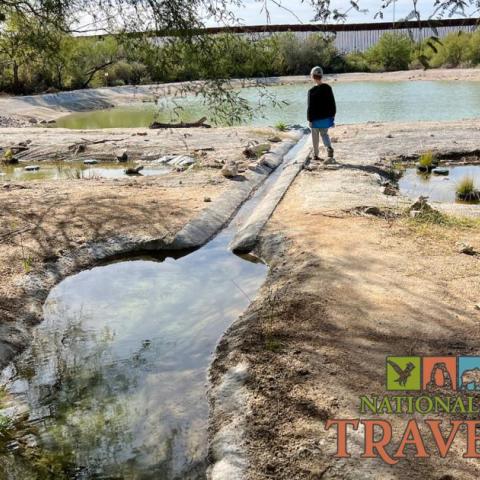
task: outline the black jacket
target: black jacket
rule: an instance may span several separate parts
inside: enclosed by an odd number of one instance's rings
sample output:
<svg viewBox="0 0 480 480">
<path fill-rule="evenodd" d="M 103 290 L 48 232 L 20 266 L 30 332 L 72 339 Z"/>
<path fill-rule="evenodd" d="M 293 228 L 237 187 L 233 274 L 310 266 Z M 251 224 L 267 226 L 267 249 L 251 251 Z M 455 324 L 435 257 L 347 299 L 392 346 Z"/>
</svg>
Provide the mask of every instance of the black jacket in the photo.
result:
<svg viewBox="0 0 480 480">
<path fill-rule="evenodd" d="M 330 86 L 322 83 L 311 88 L 308 93 L 308 104 L 307 117 L 309 122 L 326 118 L 334 117 L 336 114 L 336 105 L 333 92 Z"/>
</svg>

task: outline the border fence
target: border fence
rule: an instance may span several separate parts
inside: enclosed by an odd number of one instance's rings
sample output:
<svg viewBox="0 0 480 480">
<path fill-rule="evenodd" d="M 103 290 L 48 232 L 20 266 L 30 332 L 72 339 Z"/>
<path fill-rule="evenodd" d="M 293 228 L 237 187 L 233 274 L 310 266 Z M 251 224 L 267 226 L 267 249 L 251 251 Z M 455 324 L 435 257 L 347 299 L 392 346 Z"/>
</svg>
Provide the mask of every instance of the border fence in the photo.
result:
<svg viewBox="0 0 480 480">
<path fill-rule="evenodd" d="M 480 26 L 480 18 L 463 18 L 461 19 L 433 20 L 398 22 L 365 23 L 357 24 L 308 24 L 274 25 L 243 26 L 227 27 L 215 27 L 203 29 L 201 34 L 213 34 L 231 33 L 249 36 L 253 38 L 266 37 L 282 32 L 290 32 L 304 40 L 309 34 L 322 32 L 335 35 L 335 45 L 340 53 L 363 52 L 378 42 L 382 35 L 388 32 L 395 32 L 408 35 L 416 42 L 434 36 L 442 38 L 451 33 L 466 32 L 472 32 Z"/>
</svg>

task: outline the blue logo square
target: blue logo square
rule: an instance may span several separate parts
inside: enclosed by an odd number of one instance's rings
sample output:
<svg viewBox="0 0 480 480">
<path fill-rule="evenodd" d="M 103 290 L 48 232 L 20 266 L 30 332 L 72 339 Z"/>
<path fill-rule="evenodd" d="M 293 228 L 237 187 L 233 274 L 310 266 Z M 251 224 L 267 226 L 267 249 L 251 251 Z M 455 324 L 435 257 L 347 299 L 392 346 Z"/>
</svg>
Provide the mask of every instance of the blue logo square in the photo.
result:
<svg viewBox="0 0 480 480">
<path fill-rule="evenodd" d="M 458 390 L 469 391 L 480 391 L 480 356 L 462 356 L 458 358 Z"/>
</svg>

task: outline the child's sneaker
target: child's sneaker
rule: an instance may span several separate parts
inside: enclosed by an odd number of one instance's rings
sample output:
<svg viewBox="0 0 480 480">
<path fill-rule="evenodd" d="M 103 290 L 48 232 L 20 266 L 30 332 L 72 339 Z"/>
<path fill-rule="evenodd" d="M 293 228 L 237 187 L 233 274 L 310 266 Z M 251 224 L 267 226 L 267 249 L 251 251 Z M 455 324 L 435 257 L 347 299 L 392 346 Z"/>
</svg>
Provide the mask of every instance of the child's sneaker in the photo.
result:
<svg viewBox="0 0 480 480">
<path fill-rule="evenodd" d="M 333 159 L 334 157 L 334 149 L 330 147 L 331 148 L 327 148 L 328 158 L 329 159 Z"/>
</svg>

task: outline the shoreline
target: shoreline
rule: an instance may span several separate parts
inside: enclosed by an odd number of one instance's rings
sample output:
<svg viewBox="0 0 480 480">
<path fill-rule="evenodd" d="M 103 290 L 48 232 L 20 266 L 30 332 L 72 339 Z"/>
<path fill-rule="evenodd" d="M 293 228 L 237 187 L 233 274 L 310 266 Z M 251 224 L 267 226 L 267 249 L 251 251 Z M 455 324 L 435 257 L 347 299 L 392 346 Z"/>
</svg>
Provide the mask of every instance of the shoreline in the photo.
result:
<svg viewBox="0 0 480 480">
<path fill-rule="evenodd" d="M 0 97 L 0 108 L 4 121 L 0 123 L 4 128 L 9 117 L 14 122 L 27 125 L 32 124 L 53 122 L 57 119 L 75 112 L 86 112 L 144 102 L 153 102 L 155 98 L 171 96 L 183 91 L 186 86 L 201 86 L 201 80 L 191 82 L 182 82 L 133 86 L 107 87 L 25 96 L 6 96 Z M 471 68 L 467 69 L 442 69 L 416 70 L 376 73 L 357 73 L 325 74 L 326 82 L 340 83 L 357 82 L 443 81 L 457 81 L 480 82 L 480 68 Z M 308 83 L 309 76 L 281 76 L 250 79 L 232 79 L 232 86 L 236 88 L 264 85 L 269 86 L 303 84 Z"/>
</svg>

